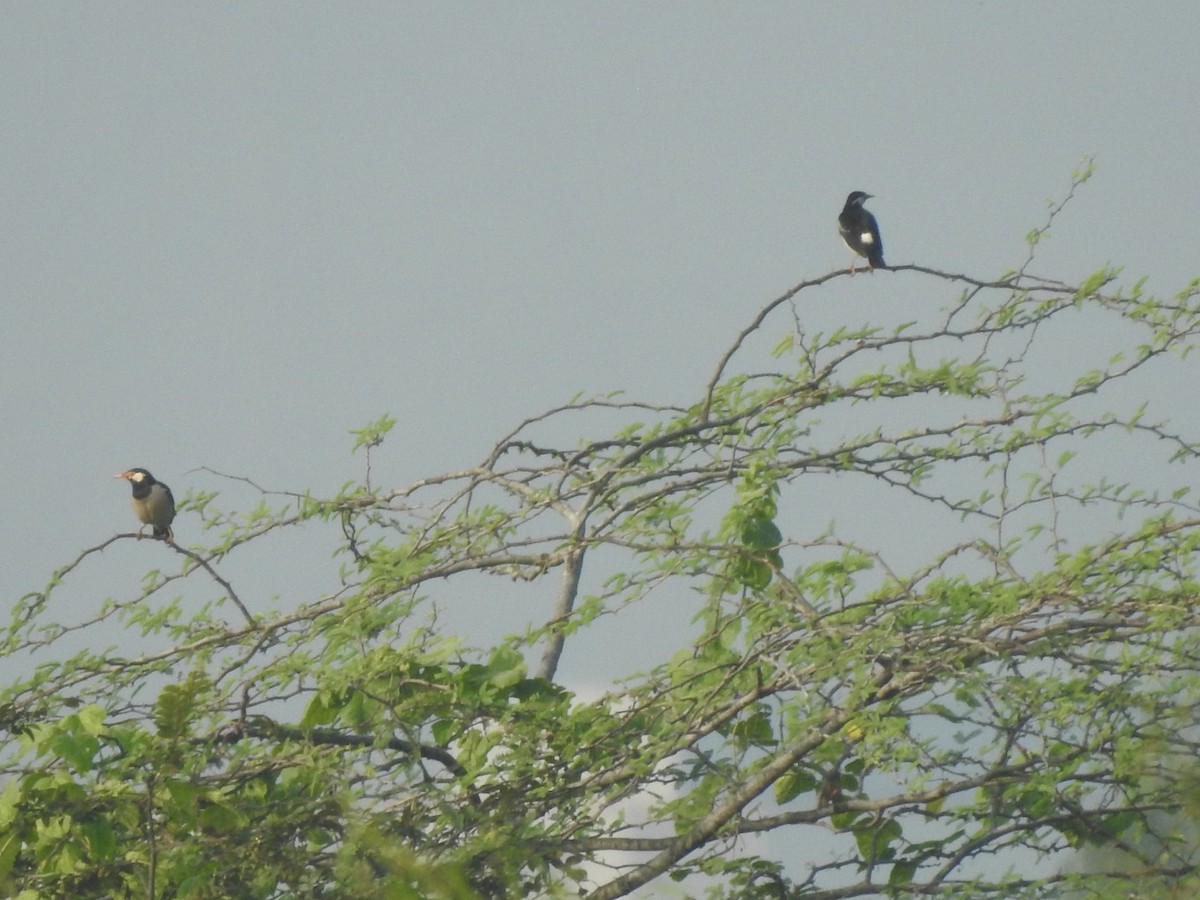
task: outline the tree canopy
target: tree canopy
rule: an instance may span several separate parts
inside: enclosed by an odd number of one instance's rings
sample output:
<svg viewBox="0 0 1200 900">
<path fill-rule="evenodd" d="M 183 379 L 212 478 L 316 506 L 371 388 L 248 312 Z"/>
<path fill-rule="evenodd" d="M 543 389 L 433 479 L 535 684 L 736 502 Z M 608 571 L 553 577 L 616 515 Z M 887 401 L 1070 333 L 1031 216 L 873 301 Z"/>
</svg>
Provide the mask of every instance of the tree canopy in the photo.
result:
<svg viewBox="0 0 1200 900">
<path fill-rule="evenodd" d="M 133 591 L 110 598 L 90 591 L 89 568 L 123 533 L 88 549 L 11 608 L 0 722 L 7 735 L 0 802 L 0 886 L 13 897 L 624 897 L 836 898 L 864 896 L 1184 896 L 1195 881 L 1200 636 L 1195 609 L 1200 510 L 1191 492 L 1198 442 L 1163 414 L 1200 330 L 1200 279 L 1161 299 L 1107 266 L 1075 285 L 1031 273 L 1049 223 L 1029 234 L 1029 259 L 1000 278 L 977 278 L 905 264 L 854 280 L 888 304 L 888 282 L 926 299 L 899 324 L 806 328 L 807 311 L 843 270 L 801 283 L 762 308 L 684 405 L 585 396 L 524 420 L 470 467 L 395 486 L 374 483 L 396 421 L 387 415 L 354 434 L 364 475 L 328 497 L 221 476 L 262 496 L 252 509 L 225 508 L 222 493 L 193 491 L 180 503 L 176 546 L 142 543 L 159 563 Z M 316 537 L 331 549 L 328 585 L 311 586 L 271 567 L 271 545 Z M 493 606 L 523 624 L 473 641 L 448 624 L 464 605 L 477 617 Z M 613 637 L 653 622 L 659 658 L 632 668 Z M 560 676 L 572 654 L 588 654 L 603 684 L 570 684 Z"/>
</svg>

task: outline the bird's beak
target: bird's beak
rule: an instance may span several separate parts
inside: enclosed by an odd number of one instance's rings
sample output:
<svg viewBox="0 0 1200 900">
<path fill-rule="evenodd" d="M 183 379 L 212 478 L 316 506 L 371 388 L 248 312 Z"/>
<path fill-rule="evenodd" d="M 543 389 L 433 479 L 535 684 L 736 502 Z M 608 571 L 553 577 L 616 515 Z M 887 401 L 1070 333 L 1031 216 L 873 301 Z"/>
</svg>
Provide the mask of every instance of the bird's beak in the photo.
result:
<svg viewBox="0 0 1200 900">
<path fill-rule="evenodd" d="M 131 473 L 127 471 L 127 472 L 120 473 L 114 476 L 116 478 L 127 479 L 131 477 Z"/>
</svg>

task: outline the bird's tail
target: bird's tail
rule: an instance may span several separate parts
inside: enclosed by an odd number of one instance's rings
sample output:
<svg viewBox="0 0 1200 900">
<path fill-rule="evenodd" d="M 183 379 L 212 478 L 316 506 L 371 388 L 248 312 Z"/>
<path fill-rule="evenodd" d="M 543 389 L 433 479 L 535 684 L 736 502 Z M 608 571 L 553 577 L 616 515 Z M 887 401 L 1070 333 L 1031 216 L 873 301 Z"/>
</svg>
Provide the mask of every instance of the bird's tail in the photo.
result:
<svg viewBox="0 0 1200 900">
<path fill-rule="evenodd" d="M 868 262 L 871 268 L 887 268 L 881 251 L 877 251 L 868 257 Z"/>
<path fill-rule="evenodd" d="M 153 537 L 157 540 L 163 540 L 173 544 L 173 530 L 168 526 L 153 526 Z"/>
</svg>

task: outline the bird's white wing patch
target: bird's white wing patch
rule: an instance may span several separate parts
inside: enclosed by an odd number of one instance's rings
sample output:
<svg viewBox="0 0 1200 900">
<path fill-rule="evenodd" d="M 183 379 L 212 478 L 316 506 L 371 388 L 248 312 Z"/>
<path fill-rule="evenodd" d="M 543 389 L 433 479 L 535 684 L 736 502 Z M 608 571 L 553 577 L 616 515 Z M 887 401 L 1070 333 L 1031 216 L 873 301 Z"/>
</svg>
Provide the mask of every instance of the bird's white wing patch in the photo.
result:
<svg viewBox="0 0 1200 900">
<path fill-rule="evenodd" d="M 861 242 L 866 245 L 874 245 L 874 237 L 871 232 L 867 231 L 862 233 L 860 237 Z"/>
</svg>

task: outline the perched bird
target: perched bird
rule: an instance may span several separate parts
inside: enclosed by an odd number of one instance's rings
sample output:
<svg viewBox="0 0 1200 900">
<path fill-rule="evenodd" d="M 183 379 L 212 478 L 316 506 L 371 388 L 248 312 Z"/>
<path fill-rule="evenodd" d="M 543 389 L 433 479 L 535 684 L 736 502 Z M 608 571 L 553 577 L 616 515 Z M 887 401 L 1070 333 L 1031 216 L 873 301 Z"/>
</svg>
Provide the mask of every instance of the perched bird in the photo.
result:
<svg viewBox="0 0 1200 900">
<path fill-rule="evenodd" d="M 844 207 L 838 218 L 839 233 L 848 248 L 855 254 L 866 258 L 871 269 L 887 267 L 883 257 L 883 246 L 875 217 L 862 206 L 863 202 L 873 196 L 861 191 L 854 191 L 848 196 Z M 855 270 L 853 257 L 850 269 L 852 275 Z"/>
<path fill-rule="evenodd" d="M 173 543 L 173 532 L 170 526 L 175 516 L 175 505 L 173 496 L 168 486 L 162 482 L 156 481 L 149 471 L 142 468 L 134 468 L 114 476 L 129 480 L 132 488 L 132 503 L 135 514 L 144 525 L 138 530 L 137 537 L 141 539 L 145 525 L 152 525 L 154 538 Z"/>
</svg>

